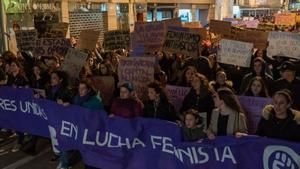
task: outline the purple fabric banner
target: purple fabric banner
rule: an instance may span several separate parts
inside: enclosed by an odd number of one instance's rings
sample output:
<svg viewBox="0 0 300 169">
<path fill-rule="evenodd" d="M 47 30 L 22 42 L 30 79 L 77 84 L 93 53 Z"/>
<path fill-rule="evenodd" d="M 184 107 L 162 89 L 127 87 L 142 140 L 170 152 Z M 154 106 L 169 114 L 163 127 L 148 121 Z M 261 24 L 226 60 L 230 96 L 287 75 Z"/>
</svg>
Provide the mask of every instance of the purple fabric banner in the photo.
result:
<svg viewBox="0 0 300 169">
<path fill-rule="evenodd" d="M 300 144 L 252 136 L 242 138 L 238 139 L 233 137 L 218 137 L 214 141 L 204 140 L 200 140 L 197 142 L 181 142 L 181 130 L 177 125 L 166 121 L 139 118 L 131 119 L 125 119 L 117 117 L 112 118 L 108 118 L 104 112 L 99 112 L 93 111 L 76 106 L 72 106 L 64 107 L 48 100 L 38 99 L 34 99 L 30 90 L 6 88 L 0 88 L 0 127 L 9 128 L 21 131 L 26 131 L 33 134 L 45 136 L 48 135 L 50 130 L 54 151 L 69 150 L 75 149 L 80 151 L 86 164 L 105 169 L 197 169 L 201 168 L 210 169 L 280 169 L 284 168 L 293 169 L 300 169 Z M 25 110 L 26 105 L 28 105 L 28 109 Z"/>
</svg>

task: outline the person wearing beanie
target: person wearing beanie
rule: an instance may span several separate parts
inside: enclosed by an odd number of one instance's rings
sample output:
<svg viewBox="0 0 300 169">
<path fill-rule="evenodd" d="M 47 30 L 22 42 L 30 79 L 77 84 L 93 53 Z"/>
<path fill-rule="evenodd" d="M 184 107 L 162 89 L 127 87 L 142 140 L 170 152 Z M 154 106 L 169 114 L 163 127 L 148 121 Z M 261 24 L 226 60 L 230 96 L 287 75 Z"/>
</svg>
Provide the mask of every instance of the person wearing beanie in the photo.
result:
<svg viewBox="0 0 300 169">
<path fill-rule="evenodd" d="M 294 101 L 293 107 L 292 108 L 299 110 L 300 110 L 300 80 L 297 76 L 296 78 L 296 68 L 295 64 L 289 61 L 284 61 L 279 68 L 281 74 L 281 78 L 275 81 L 273 85 L 272 86 L 272 94 L 276 93 L 276 92 L 284 89 L 288 89 L 292 93 L 292 97 Z"/>
<path fill-rule="evenodd" d="M 111 105 L 110 117 L 115 116 L 119 116 L 125 118 L 132 118 L 143 115 L 142 114 L 142 106 L 141 102 L 134 98 L 133 97 L 135 90 L 134 92 L 134 87 L 132 83 L 128 82 L 127 82 L 120 86 L 120 97 L 115 99 L 113 102 L 112 107 Z"/>
<path fill-rule="evenodd" d="M 287 90 L 280 90 L 275 93 L 273 97 L 273 105 L 268 105 L 264 108 L 262 112 L 262 116 L 257 128 L 256 134 L 260 136 L 265 136 L 265 137 L 281 139 L 291 141 L 300 142 L 300 112 L 292 109 L 291 108 L 293 101 L 291 92 Z"/>
</svg>

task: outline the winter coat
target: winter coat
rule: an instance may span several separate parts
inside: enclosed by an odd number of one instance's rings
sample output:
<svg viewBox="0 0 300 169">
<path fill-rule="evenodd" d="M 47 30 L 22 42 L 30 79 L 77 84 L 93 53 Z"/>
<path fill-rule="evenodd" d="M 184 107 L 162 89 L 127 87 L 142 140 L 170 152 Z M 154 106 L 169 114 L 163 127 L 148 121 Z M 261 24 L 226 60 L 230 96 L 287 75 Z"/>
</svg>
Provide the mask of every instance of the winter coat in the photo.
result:
<svg viewBox="0 0 300 169">
<path fill-rule="evenodd" d="M 258 125 L 256 133 L 257 135 L 286 140 L 300 142 L 300 112 L 290 109 L 288 109 L 287 114 L 288 112 L 288 116 L 285 120 L 280 120 L 277 118 L 275 116 L 274 106 L 272 105 L 267 105 L 263 110 L 261 119 Z"/>
<path fill-rule="evenodd" d="M 154 101 L 149 101 L 144 103 L 143 116 L 149 118 L 155 118 L 164 120 L 173 121 L 179 120 L 179 116 L 178 118 L 174 107 L 171 103 L 161 103 L 163 102 L 158 103 L 158 105 L 156 109 L 155 110 L 155 105 Z"/>
</svg>

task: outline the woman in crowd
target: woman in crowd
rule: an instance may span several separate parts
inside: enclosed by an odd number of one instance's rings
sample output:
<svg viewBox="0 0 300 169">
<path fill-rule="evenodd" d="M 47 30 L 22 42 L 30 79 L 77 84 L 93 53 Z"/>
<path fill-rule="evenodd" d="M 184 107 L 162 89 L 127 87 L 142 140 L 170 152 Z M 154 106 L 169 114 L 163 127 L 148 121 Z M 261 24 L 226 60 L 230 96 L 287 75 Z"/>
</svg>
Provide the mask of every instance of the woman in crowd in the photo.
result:
<svg viewBox="0 0 300 169">
<path fill-rule="evenodd" d="M 149 118 L 154 118 L 171 121 L 174 122 L 179 119 L 177 116 L 174 106 L 170 103 L 166 95 L 161 86 L 157 83 L 150 83 L 148 86 L 148 99 L 150 100 L 144 103 L 143 116 Z"/>
<path fill-rule="evenodd" d="M 265 84 L 266 84 L 267 90 L 270 87 L 273 81 L 273 80 L 272 76 L 267 73 L 266 72 L 266 66 L 267 66 L 265 62 L 261 57 L 256 57 L 253 62 L 252 69 L 251 73 L 246 74 L 243 79 L 241 85 L 240 89 L 240 93 L 242 93 L 247 87 L 251 79 L 252 79 L 257 76 L 259 76 L 263 79 Z"/>
<path fill-rule="evenodd" d="M 257 76 L 252 79 L 251 80 L 248 85 L 248 86 L 245 91 L 244 91 L 242 95 L 246 96 L 263 97 L 269 97 L 268 91 L 265 84 L 263 79 L 261 77 Z"/>
<path fill-rule="evenodd" d="M 50 87 L 46 89 L 46 98 L 50 100 L 55 101 L 59 104 L 66 105 L 67 105 L 73 102 L 72 101 L 73 96 L 69 89 L 68 88 L 68 78 L 66 72 L 62 71 L 54 71 L 51 73 L 50 80 Z M 51 161 L 56 161 L 59 157 L 58 155 L 54 155 L 53 157 L 52 155 Z"/>
<path fill-rule="evenodd" d="M 213 110 L 211 120 L 209 127 L 207 131 L 207 135 L 209 139 L 215 139 L 216 136 L 234 135 L 242 133 L 247 133 L 247 131 L 246 120 L 242 109 L 238 101 L 233 92 L 229 89 L 219 89 L 214 95 L 214 101 L 216 109 Z"/>
<path fill-rule="evenodd" d="M 47 84 L 48 86 L 48 80 L 49 76 L 44 70 L 43 71 L 41 66 L 37 64 L 37 65 L 34 66 L 32 71 L 33 73 L 30 79 L 30 87 L 36 89 L 46 89 Z"/>
<path fill-rule="evenodd" d="M 13 60 L 8 64 L 10 65 L 9 70 L 10 74 L 8 75 L 7 82 L 6 86 L 19 87 L 28 87 L 29 83 L 27 78 L 26 77 L 24 72 L 23 71 L 22 66 L 17 60 Z M 22 133 L 17 132 L 18 138 L 17 143 L 13 148 L 11 151 L 13 152 L 17 152 L 20 150 L 24 143 L 24 134 Z"/>
<path fill-rule="evenodd" d="M 128 82 L 127 82 L 120 86 L 120 97 L 115 99 L 112 104 L 111 109 L 110 115 L 111 117 L 115 115 L 118 116 L 126 118 L 131 118 L 135 117 L 143 115 L 142 114 L 142 107 L 143 107 L 141 102 L 135 98 L 133 98 L 135 93 L 134 88 L 132 83 Z"/>
<path fill-rule="evenodd" d="M 189 67 L 185 69 L 181 78 L 177 85 L 184 87 L 191 87 L 191 83 L 193 79 L 195 73 L 197 73 L 197 71 L 195 67 L 189 66 L 191 67 Z"/>
<path fill-rule="evenodd" d="M 182 127 L 184 141 L 196 141 L 203 138 L 206 138 L 205 127 L 204 123 L 202 118 L 200 118 L 199 114 L 200 113 L 193 109 L 191 109 L 184 113 L 184 124 Z"/>
<path fill-rule="evenodd" d="M 213 88 L 215 92 L 216 91 L 220 88 L 228 88 L 232 90 L 233 91 L 234 91 L 233 86 L 233 85 L 232 81 L 228 80 L 227 81 L 227 76 L 224 70 L 223 69 L 219 69 L 216 73 L 216 80 L 210 82 L 210 84 Z"/>
<path fill-rule="evenodd" d="M 199 73 L 196 73 L 193 78 L 192 83 L 192 87 L 190 91 L 185 97 L 183 101 L 182 106 L 180 112 L 182 113 L 190 109 L 194 109 L 198 111 L 199 112 L 206 112 L 207 114 L 207 125 L 210 121 L 210 118 L 211 112 L 214 106 L 212 96 L 212 88 L 211 88 L 207 79 L 205 76 Z"/>
<path fill-rule="evenodd" d="M 10 68 L 9 66 L 10 72 L 9 70 L 10 74 L 8 75 L 7 84 L 8 86 L 21 87 L 25 87 L 29 85 L 28 79 L 26 78 L 25 74 L 22 69 L 22 65 L 16 60 L 14 60 L 10 62 Z"/>
<path fill-rule="evenodd" d="M 97 94 L 91 85 L 85 81 L 81 81 L 79 84 L 78 89 L 78 93 L 75 97 L 73 101 L 74 104 L 86 108 L 94 110 L 103 110 L 103 105 L 101 101 L 101 99 Z M 60 155 L 60 160 L 58 168 L 61 169 L 67 169 L 69 166 L 69 153 L 67 152 L 62 152 Z M 91 169 L 94 167 L 86 166 L 86 169 Z"/>
<path fill-rule="evenodd" d="M 265 136 L 270 138 L 274 138 L 286 140 L 291 141 L 300 142 L 300 112 L 295 110 L 291 109 L 291 105 L 293 104 L 292 93 L 287 90 L 280 90 L 275 93 L 273 97 L 273 105 L 268 105 L 264 108 L 262 112 L 262 116 L 257 128 L 256 134 L 260 136 Z"/>
</svg>

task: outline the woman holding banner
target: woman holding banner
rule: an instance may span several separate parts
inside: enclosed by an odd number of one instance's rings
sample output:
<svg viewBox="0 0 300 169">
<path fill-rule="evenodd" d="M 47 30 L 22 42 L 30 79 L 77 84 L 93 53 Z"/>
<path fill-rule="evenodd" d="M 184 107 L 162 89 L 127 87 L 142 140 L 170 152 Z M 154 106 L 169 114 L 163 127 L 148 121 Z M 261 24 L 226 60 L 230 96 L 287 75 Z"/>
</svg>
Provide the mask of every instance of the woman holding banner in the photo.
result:
<svg viewBox="0 0 300 169">
<path fill-rule="evenodd" d="M 208 123 L 209 125 L 211 112 L 214 106 L 213 104 L 212 93 L 213 90 L 209 84 L 207 78 L 203 75 L 199 73 L 195 73 L 191 84 L 192 85 L 192 89 L 190 91 L 185 97 L 183 101 L 182 108 L 181 106 L 180 112 L 183 113 L 188 110 L 190 109 L 194 109 L 198 111 L 199 112 L 206 112 L 207 114 L 207 125 Z"/>
<path fill-rule="evenodd" d="M 181 120 L 177 117 L 175 109 L 173 105 L 169 102 L 167 97 L 165 93 L 161 87 L 158 83 L 150 83 L 148 86 L 148 97 L 149 101 L 145 102 L 144 105 L 143 113 L 144 117 L 150 118 L 154 118 L 171 121 L 174 122 L 177 120 Z"/>
<path fill-rule="evenodd" d="M 291 108 L 292 102 L 293 104 L 292 94 L 290 91 L 285 89 L 286 90 L 281 90 L 276 92 L 273 97 L 273 105 L 268 105 L 263 109 L 262 116 L 257 129 L 256 134 L 260 136 L 265 136 L 267 137 L 280 139 L 298 142 L 300 142 L 300 112 L 292 109 Z"/>
<path fill-rule="evenodd" d="M 126 118 L 131 118 L 135 117 L 143 115 L 142 114 L 142 103 L 138 100 L 134 98 L 133 99 L 134 92 L 135 94 L 134 88 L 132 83 L 128 82 L 127 82 L 120 86 L 120 97 L 115 99 L 111 107 L 111 112 L 110 117 L 115 116 L 113 115 L 120 116 Z"/>
<path fill-rule="evenodd" d="M 222 89 L 219 89 L 213 96 L 216 109 L 213 110 L 209 127 L 207 130 L 207 135 L 209 139 L 215 139 L 216 136 L 235 135 L 242 135 L 243 133 L 247 133 L 247 129 L 245 116 L 239 102 L 232 91 L 229 89 L 224 89 L 226 88 Z"/>
</svg>

